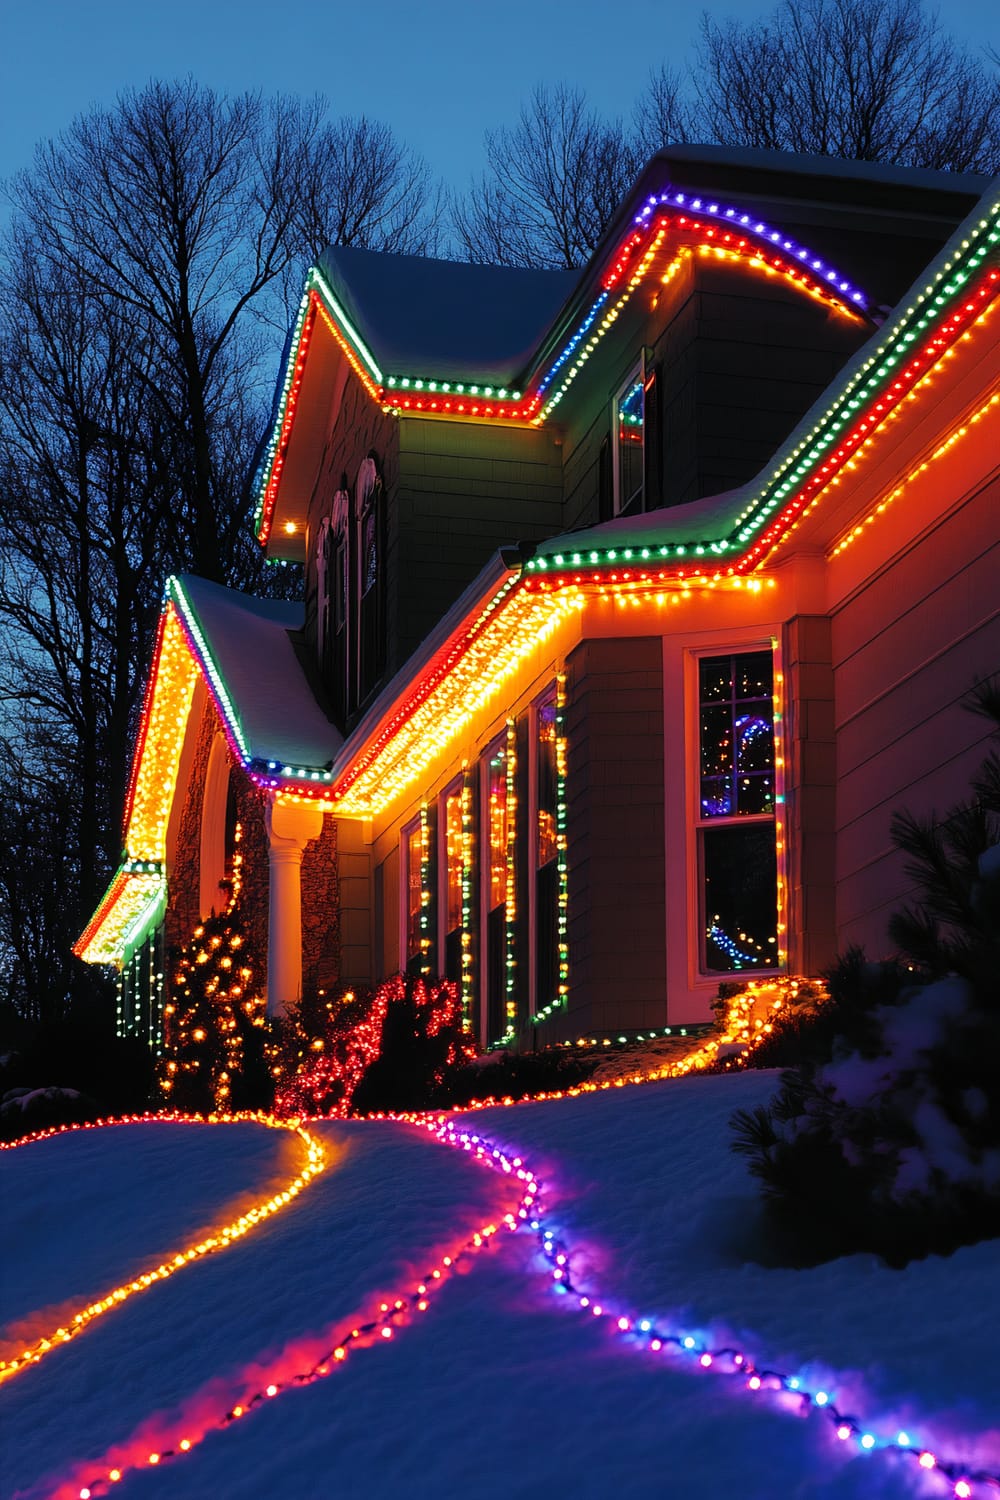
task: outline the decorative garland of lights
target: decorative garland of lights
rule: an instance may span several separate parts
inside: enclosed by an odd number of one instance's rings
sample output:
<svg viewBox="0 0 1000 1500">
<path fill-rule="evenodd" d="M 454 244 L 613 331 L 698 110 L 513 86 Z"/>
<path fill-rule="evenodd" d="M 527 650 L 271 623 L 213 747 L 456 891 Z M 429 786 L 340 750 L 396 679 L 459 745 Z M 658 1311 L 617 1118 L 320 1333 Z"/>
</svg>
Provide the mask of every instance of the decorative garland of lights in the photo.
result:
<svg viewBox="0 0 1000 1500">
<path fill-rule="evenodd" d="M 708 1343 L 702 1336 L 682 1330 L 658 1319 L 620 1312 L 587 1292 L 574 1279 L 572 1270 L 573 1248 L 559 1231 L 545 1226 L 543 1209 L 539 1203 L 529 1224 L 537 1236 L 540 1255 L 549 1272 L 555 1293 L 574 1302 L 582 1315 L 599 1320 L 612 1334 L 632 1348 L 655 1355 L 678 1356 L 692 1373 L 710 1371 L 734 1378 L 752 1399 L 760 1393 L 776 1392 L 796 1398 L 797 1415 L 821 1414 L 832 1426 L 837 1438 L 864 1453 L 875 1451 L 908 1457 L 926 1473 L 933 1471 L 952 1483 L 951 1493 L 960 1500 L 969 1500 L 980 1487 L 1000 1492 L 1000 1473 L 970 1469 L 967 1465 L 939 1455 L 902 1429 L 891 1435 L 878 1435 L 870 1424 L 839 1409 L 834 1393 L 824 1388 L 810 1388 L 805 1377 L 778 1370 L 758 1362 L 737 1345 Z M 472 1142 L 490 1147 L 473 1135 Z"/>
<path fill-rule="evenodd" d="M 556 996 L 536 1012 L 532 1019 L 535 1025 L 548 1020 L 554 1013 L 567 1007 L 569 989 L 568 899 L 567 824 L 566 778 L 567 774 L 567 747 L 565 733 L 565 673 L 557 675 L 555 727 L 557 875 L 557 945 L 558 959 Z"/>
<path fill-rule="evenodd" d="M 644 592 L 658 604 L 676 603 L 694 588 L 726 586 L 758 589 L 763 581 L 746 577 L 837 481 L 840 469 L 854 463 L 881 427 L 959 342 L 969 338 L 968 324 L 983 325 L 986 308 L 995 309 L 1000 272 L 992 268 L 970 294 L 962 290 L 1000 236 L 995 203 L 905 312 L 888 327 L 877 349 L 865 358 L 815 425 L 775 469 L 743 510 L 736 534 L 718 541 L 620 547 L 529 559 L 521 579 L 509 577 L 462 636 L 424 678 L 335 785 L 329 769 L 269 765 L 265 774 L 239 757 L 257 784 L 300 798 L 318 798 L 347 815 L 368 816 L 383 809 L 419 777 L 536 646 L 585 602 L 582 589 L 612 590 L 619 601 Z M 193 640 L 179 653 L 179 626 L 171 602 L 179 589 L 172 580 L 141 722 L 127 805 L 129 855 L 161 860 L 186 716 L 198 668 Z M 121 962 L 125 932 L 138 930 L 161 894 L 135 887 L 130 866 L 122 866 L 73 951 L 90 962 Z M 870 514 L 880 514 L 910 480 L 953 447 L 996 404 L 993 398 L 963 427 L 958 429 Z M 207 674 L 232 746 L 238 749 L 236 716 L 217 671 Z M 964 294 L 967 299 L 901 371 L 896 367 L 950 301 Z M 739 556 L 734 549 L 761 528 L 780 503 L 785 506 L 756 545 Z M 544 606 L 569 597 L 568 612 L 549 619 Z M 867 402 L 868 410 L 843 437 L 839 436 Z M 834 556 L 860 532 L 857 527 L 835 547 Z M 538 590 L 542 596 L 533 611 L 527 599 Z M 491 677 L 498 652 L 502 671 Z M 732 548 L 732 560 L 723 566 L 722 558 Z"/>
<path fill-rule="evenodd" d="M 419 825 L 420 833 L 420 974 L 426 978 L 430 976 L 433 941 L 430 929 L 432 912 L 430 831 L 428 805 L 426 801 L 421 804 Z"/>
<path fill-rule="evenodd" d="M 684 560 L 697 559 L 712 555 L 722 560 L 728 551 L 734 556 L 725 573 L 752 571 L 808 505 L 908 393 L 936 367 L 947 352 L 981 316 L 1000 290 L 1000 270 L 991 268 L 970 292 L 963 289 L 1000 233 L 995 229 L 963 274 L 957 274 L 920 317 L 914 315 L 930 297 L 923 293 L 873 353 L 864 361 L 816 424 L 769 476 L 745 506 L 732 533 L 720 539 L 591 549 L 528 559 L 526 571 L 568 573 L 571 568 L 650 563 L 655 567 L 666 561 Z M 909 346 L 933 326 L 933 336 L 914 354 Z M 749 544 L 779 506 L 785 506 L 756 543 Z M 938 322 L 943 309 L 961 296 L 965 298 L 957 310 Z M 659 573 L 660 580 L 671 576 L 667 571 Z M 694 561 L 696 571 L 705 564 Z M 860 408 L 866 413 L 855 419 Z"/>
<path fill-rule="evenodd" d="M 639 1067 L 632 1074 L 609 1079 L 581 1081 L 559 1090 L 543 1091 L 515 1099 L 510 1096 L 487 1098 L 449 1107 L 452 1115 L 485 1109 L 559 1100 L 634 1085 L 652 1083 L 705 1070 L 719 1063 L 728 1068 L 734 1060 L 743 1063 L 773 1030 L 778 1013 L 796 1000 L 800 985 L 808 983 L 817 990 L 820 1003 L 828 997 L 822 982 L 783 977 L 748 981 L 744 990 L 730 998 L 725 1016 L 703 1043 L 681 1057 L 644 1070 Z M 575 1042 L 567 1041 L 555 1045 L 563 1047 L 597 1047 L 597 1040 L 580 1038 Z M 667 1027 L 659 1034 L 688 1036 L 688 1028 L 671 1029 Z M 706 1029 L 701 1025 L 690 1028 L 691 1038 L 700 1038 Z"/>
<path fill-rule="evenodd" d="M 515 718 L 509 717 L 506 724 L 505 797 L 506 837 L 505 902 L 504 925 L 504 1006 L 505 1028 L 502 1037 L 490 1044 L 492 1048 L 505 1046 L 517 1037 L 517 918 L 518 914 L 516 870 L 517 832 L 517 728 Z"/>
<path fill-rule="evenodd" d="M 226 1249 L 288 1206 L 317 1175 L 326 1169 L 327 1159 L 323 1146 L 296 1120 L 282 1120 L 273 1115 L 254 1114 L 206 1117 L 174 1114 L 170 1115 L 138 1115 L 119 1120 L 100 1120 L 92 1124 L 54 1128 L 8 1144 L 3 1148 L 19 1147 L 54 1135 L 121 1124 L 179 1123 L 192 1124 L 258 1123 L 270 1129 L 290 1131 L 299 1137 L 306 1149 L 306 1165 L 284 1188 L 194 1244 L 174 1253 L 130 1281 L 116 1287 L 84 1307 L 22 1351 L 16 1358 L 0 1361 L 0 1382 L 10 1380 L 80 1334 L 98 1318 L 120 1307 L 134 1295 L 160 1283 L 196 1261 Z"/>
<path fill-rule="evenodd" d="M 1000 392 L 994 392 L 989 399 L 968 418 L 966 423 L 954 430 L 927 459 L 921 462 L 903 478 L 902 482 L 880 501 L 875 506 L 864 518 L 834 544 L 827 554 L 828 561 L 839 555 L 862 535 L 909 486 L 929 469 L 932 463 L 943 457 L 970 434 L 970 430 L 1000 405 Z"/>
<path fill-rule="evenodd" d="M 474 964 L 473 941 L 473 906 L 475 859 L 473 803 L 474 795 L 474 773 L 467 763 L 463 768 L 461 803 L 461 950 L 459 985 L 459 1003 L 463 1030 L 469 1033 L 473 1031 Z"/>
<path fill-rule="evenodd" d="M 649 200 L 616 250 L 597 296 L 550 365 L 535 370 L 524 392 L 490 384 L 463 382 L 406 374 L 385 375 L 318 268 L 308 274 L 272 432 L 259 474 L 254 526 L 261 545 L 268 541 L 276 498 L 298 402 L 308 348 L 319 315 L 370 397 L 386 410 L 540 425 L 556 406 L 581 368 L 646 276 L 666 236 L 671 230 L 694 240 L 693 250 L 721 250 L 728 259 L 746 261 L 754 270 L 781 275 L 797 288 L 853 317 L 865 317 L 868 305 L 866 297 L 808 250 L 738 210 L 711 205 L 670 192 Z M 558 374 L 565 370 L 561 386 L 541 405 Z M 609 309 L 610 294 L 628 275 L 627 284 Z"/>
<path fill-rule="evenodd" d="M 201 1416 L 186 1423 L 181 1437 L 163 1437 L 153 1449 L 145 1437 L 140 1457 L 136 1441 L 136 1453 L 103 1459 L 99 1471 L 85 1478 L 86 1469 L 94 1469 L 94 1464 L 77 1465 L 77 1473 L 61 1483 L 51 1500 L 94 1500 L 109 1493 L 127 1474 L 181 1459 L 212 1433 L 234 1425 L 271 1400 L 316 1382 L 344 1367 L 351 1355 L 365 1348 L 385 1347 L 416 1315 L 428 1311 L 433 1297 L 462 1266 L 487 1249 L 501 1229 L 511 1232 L 527 1222 L 536 1208 L 540 1185 L 519 1156 L 510 1155 L 501 1147 L 487 1144 L 446 1120 L 421 1122 L 438 1140 L 469 1153 L 475 1160 L 519 1184 L 517 1205 L 497 1222 L 489 1221 L 433 1264 L 412 1289 L 382 1301 L 369 1319 L 334 1337 L 327 1351 L 290 1374 L 275 1371 L 271 1380 L 260 1380 L 238 1401 L 213 1420 Z"/>
</svg>

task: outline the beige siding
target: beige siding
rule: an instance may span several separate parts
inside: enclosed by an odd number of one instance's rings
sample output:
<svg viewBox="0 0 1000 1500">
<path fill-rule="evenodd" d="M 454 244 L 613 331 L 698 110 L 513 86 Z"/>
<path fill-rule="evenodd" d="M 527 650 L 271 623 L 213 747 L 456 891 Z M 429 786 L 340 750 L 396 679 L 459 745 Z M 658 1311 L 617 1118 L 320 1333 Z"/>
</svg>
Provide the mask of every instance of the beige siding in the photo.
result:
<svg viewBox="0 0 1000 1500">
<path fill-rule="evenodd" d="M 892 813 L 901 808 L 917 814 L 942 813 L 968 795 L 969 777 L 986 751 L 987 723 L 962 709 L 971 684 L 1000 668 L 1000 544 L 995 539 L 1000 502 L 1000 482 L 980 490 L 858 588 L 833 614 L 833 656 L 837 729 L 837 917 L 840 948 L 857 942 L 873 956 L 887 951 L 886 919 L 911 893 L 901 857 L 890 847 L 889 828 Z"/>
</svg>

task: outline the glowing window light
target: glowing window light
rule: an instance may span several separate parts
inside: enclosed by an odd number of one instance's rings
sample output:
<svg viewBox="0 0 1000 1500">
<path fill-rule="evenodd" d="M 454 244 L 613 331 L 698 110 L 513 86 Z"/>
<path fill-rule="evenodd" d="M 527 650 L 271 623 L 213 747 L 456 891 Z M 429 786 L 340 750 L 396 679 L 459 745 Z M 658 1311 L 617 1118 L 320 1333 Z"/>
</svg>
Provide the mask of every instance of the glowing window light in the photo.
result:
<svg viewBox="0 0 1000 1500">
<path fill-rule="evenodd" d="M 271 1129 L 288 1131 L 298 1136 L 306 1150 L 306 1165 L 278 1191 L 246 1211 L 234 1220 L 182 1250 L 169 1254 L 154 1266 L 138 1275 L 130 1282 L 117 1286 L 64 1320 L 60 1326 L 40 1337 L 13 1359 L 0 1361 L 0 1382 L 13 1378 L 83 1332 L 98 1318 L 119 1308 L 134 1295 L 160 1283 L 204 1257 L 225 1250 L 289 1205 L 327 1165 L 326 1153 L 320 1142 L 296 1121 L 284 1121 L 270 1115 L 244 1115 L 224 1119 L 219 1116 L 209 1117 L 210 1124 L 255 1122 Z M 207 1123 L 202 1117 L 150 1116 L 131 1117 L 128 1123 Z"/>
</svg>

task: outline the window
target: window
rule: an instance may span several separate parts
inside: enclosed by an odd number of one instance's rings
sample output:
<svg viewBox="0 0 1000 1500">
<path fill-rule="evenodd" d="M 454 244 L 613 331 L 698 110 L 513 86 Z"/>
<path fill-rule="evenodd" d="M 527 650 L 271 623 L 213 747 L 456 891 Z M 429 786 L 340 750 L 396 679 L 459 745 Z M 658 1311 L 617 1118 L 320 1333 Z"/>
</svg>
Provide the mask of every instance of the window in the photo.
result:
<svg viewBox="0 0 1000 1500">
<path fill-rule="evenodd" d="M 645 413 L 643 372 L 640 364 L 632 372 L 617 395 L 614 405 L 614 426 L 616 457 L 614 479 L 615 514 L 623 515 L 642 509 L 643 491 L 643 446 Z"/>
<path fill-rule="evenodd" d="M 404 829 L 402 835 L 402 858 L 403 880 L 402 885 L 403 941 L 402 945 L 407 972 L 420 972 L 423 954 L 422 910 L 423 906 L 422 868 L 424 855 L 421 822 L 419 817 Z"/>
<path fill-rule="evenodd" d="M 443 930 L 444 976 L 457 983 L 461 977 L 463 910 L 464 841 L 463 836 L 463 788 L 460 778 L 448 788 L 441 798 L 440 826 L 443 846 L 440 864 L 442 882 L 441 911 Z"/>
<path fill-rule="evenodd" d="M 345 481 L 335 494 L 330 515 L 321 522 L 317 542 L 317 630 L 320 665 L 329 685 L 336 713 L 343 715 L 346 711 L 346 677 L 348 657 L 348 624 L 347 615 L 349 560 L 350 499 Z"/>
<path fill-rule="evenodd" d="M 771 650 L 701 657 L 698 663 L 699 765 L 697 812 L 702 921 L 701 968 L 708 973 L 778 968 L 779 964 L 774 725 L 774 670 Z"/>
<path fill-rule="evenodd" d="M 482 782 L 482 886 L 485 914 L 485 943 L 482 972 L 485 1040 L 488 1044 L 502 1036 L 506 1028 L 507 938 L 506 932 L 509 868 L 508 782 L 509 762 L 507 735 L 497 738 L 488 748 L 483 759 Z"/>
<path fill-rule="evenodd" d="M 558 730 L 558 714 L 556 690 L 553 686 L 535 707 L 536 806 L 535 936 L 536 940 L 535 987 L 535 1012 L 557 1000 L 559 990 L 559 845 L 557 820 L 559 773 L 557 740 Z"/>
<path fill-rule="evenodd" d="M 356 512 L 357 520 L 356 553 L 357 596 L 356 603 L 357 637 L 356 656 L 357 690 L 356 707 L 364 702 L 373 691 L 385 668 L 384 591 L 382 577 L 384 544 L 383 533 L 384 522 L 383 483 L 377 469 L 374 454 L 370 453 L 360 466 L 356 488 Z"/>
</svg>

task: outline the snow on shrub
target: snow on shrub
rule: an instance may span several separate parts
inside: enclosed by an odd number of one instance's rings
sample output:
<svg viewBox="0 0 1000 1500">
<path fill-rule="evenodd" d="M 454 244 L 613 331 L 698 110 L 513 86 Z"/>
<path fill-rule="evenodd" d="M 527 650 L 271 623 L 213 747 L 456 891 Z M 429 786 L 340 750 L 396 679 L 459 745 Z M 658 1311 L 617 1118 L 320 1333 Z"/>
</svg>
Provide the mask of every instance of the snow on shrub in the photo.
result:
<svg viewBox="0 0 1000 1500">
<path fill-rule="evenodd" d="M 918 899 L 891 918 L 890 934 L 909 963 L 867 964 L 858 950 L 848 952 L 830 978 L 831 1005 L 801 1062 L 782 1075 L 780 1091 L 770 1105 L 733 1116 L 734 1149 L 747 1155 L 773 1214 L 795 1233 L 810 1255 L 870 1248 L 895 1263 L 1000 1233 L 1000 860 L 997 837 L 1000 814 L 1000 757 L 993 751 L 973 781 L 974 798 L 937 823 L 899 814 L 893 821 L 893 841 L 907 856 Z M 1000 726 L 1000 682 L 980 688 L 970 706 Z"/>
</svg>

